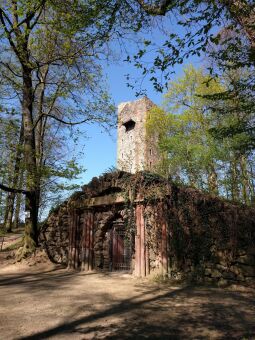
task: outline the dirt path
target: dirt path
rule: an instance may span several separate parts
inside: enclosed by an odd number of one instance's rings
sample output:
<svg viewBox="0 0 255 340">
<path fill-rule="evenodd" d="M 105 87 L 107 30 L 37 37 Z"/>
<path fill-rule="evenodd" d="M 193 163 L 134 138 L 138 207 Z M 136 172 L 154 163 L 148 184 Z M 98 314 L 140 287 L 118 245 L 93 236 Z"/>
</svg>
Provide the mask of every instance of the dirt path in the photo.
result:
<svg viewBox="0 0 255 340">
<path fill-rule="evenodd" d="M 8 247 L 15 244 L 16 243 L 22 239 L 23 233 L 21 232 L 16 232 L 14 233 L 10 233 L 2 236 L 1 234 L 0 239 L 0 251 L 3 251 Z"/>
<path fill-rule="evenodd" d="M 177 287 L 155 284 L 135 279 L 128 275 L 121 274 L 75 273 L 49 266 L 42 271 L 43 267 L 29 268 L 15 266 L 0 268 L 0 339 L 121 339 L 249 339 L 255 339 L 255 315 L 254 290 L 241 289 L 234 291 L 211 288 Z"/>
</svg>

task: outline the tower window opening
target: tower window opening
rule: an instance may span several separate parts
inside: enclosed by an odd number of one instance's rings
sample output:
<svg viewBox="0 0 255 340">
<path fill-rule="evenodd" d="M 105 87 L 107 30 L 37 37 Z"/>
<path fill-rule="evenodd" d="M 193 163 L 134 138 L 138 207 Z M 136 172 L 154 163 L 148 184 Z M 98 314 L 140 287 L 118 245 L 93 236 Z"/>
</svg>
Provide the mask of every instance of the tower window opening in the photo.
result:
<svg viewBox="0 0 255 340">
<path fill-rule="evenodd" d="M 152 149 L 149 149 L 149 152 L 151 156 L 152 154 Z"/>
<path fill-rule="evenodd" d="M 127 121 L 127 122 L 123 124 L 125 126 L 126 130 L 126 132 L 133 130 L 135 128 L 135 124 L 137 124 L 132 120 L 131 120 Z"/>
</svg>

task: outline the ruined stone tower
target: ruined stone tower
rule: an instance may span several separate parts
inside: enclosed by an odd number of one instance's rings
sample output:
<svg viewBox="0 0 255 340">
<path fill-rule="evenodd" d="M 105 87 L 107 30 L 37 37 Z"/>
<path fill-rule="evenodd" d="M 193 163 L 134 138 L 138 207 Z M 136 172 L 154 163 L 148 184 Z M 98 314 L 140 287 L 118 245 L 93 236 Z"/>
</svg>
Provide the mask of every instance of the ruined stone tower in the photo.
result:
<svg viewBox="0 0 255 340">
<path fill-rule="evenodd" d="M 155 105 L 151 100 L 146 97 L 140 99 L 132 102 L 127 102 L 121 103 L 118 107 L 118 128 L 117 151 L 117 169 L 133 173 L 138 171 L 147 170 L 152 171 L 158 160 L 158 154 L 155 141 L 154 141 L 146 136 L 146 119 L 147 119 L 149 110 Z"/>
</svg>

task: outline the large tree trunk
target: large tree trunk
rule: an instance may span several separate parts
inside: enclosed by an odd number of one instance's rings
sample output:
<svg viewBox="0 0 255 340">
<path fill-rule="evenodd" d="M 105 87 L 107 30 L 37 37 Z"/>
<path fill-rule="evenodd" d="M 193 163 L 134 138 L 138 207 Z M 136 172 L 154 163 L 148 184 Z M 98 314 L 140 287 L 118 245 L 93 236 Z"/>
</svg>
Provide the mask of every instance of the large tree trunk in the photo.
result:
<svg viewBox="0 0 255 340">
<path fill-rule="evenodd" d="M 32 108 L 33 101 L 32 72 L 31 68 L 23 65 L 23 93 L 22 110 L 23 116 L 24 138 L 24 155 L 26 170 L 26 190 L 27 192 L 25 202 L 25 227 L 24 244 L 23 248 L 18 255 L 18 257 L 23 257 L 33 252 L 38 244 L 38 233 L 37 229 L 38 215 L 37 190 L 37 177 L 36 160 L 35 137 L 33 122 L 33 106 Z"/>
</svg>

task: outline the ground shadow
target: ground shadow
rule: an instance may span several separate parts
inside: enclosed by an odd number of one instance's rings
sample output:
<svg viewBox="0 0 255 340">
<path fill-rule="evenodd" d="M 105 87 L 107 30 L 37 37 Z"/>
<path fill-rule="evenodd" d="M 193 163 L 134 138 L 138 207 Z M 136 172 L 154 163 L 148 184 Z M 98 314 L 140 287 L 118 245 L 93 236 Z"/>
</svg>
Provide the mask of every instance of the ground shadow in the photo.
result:
<svg viewBox="0 0 255 340">
<path fill-rule="evenodd" d="M 243 296 L 237 293 L 216 289 L 212 290 L 193 287 L 188 286 L 159 294 L 157 288 L 150 289 L 132 298 L 124 300 L 108 308 L 74 320 L 70 319 L 57 326 L 35 334 L 25 337 L 18 338 L 19 340 L 23 339 L 47 339 L 55 336 L 60 339 L 63 334 L 69 334 L 70 338 L 76 334 L 97 338 L 116 339 L 190 339 L 194 338 L 199 339 L 217 338 L 224 339 L 238 339 L 245 338 L 249 339 L 255 336 L 255 327 L 254 323 L 255 311 L 255 306 L 253 296 Z M 244 313 L 244 310 L 248 305 L 251 309 L 251 313 Z M 110 320 L 115 317 L 121 320 L 116 322 Z M 205 296 L 207 302 L 203 303 Z M 79 311 L 73 314 L 79 315 Z M 196 301 L 192 305 L 192 300 Z"/>
</svg>

